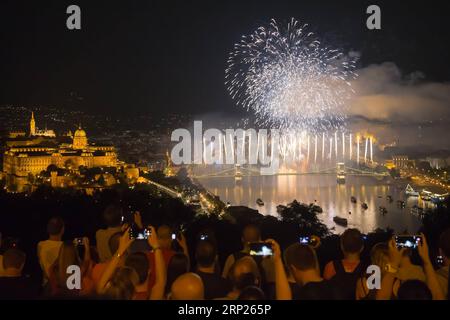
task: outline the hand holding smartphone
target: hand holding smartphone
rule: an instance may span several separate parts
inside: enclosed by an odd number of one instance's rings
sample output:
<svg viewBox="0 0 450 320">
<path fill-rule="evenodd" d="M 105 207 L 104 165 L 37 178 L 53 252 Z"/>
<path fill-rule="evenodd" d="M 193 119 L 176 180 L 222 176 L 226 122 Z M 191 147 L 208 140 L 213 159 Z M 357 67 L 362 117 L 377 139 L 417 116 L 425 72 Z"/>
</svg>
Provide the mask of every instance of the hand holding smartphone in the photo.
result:
<svg viewBox="0 0 450 320">
<path fill-rule="evenodd" d="M 416 249 L 422 240 L 422 237 L 419 235 L 398 235 L 396 236 L 395 237 L 395 241 L 397 248 L 405 248 Z"/>
<path fill-rule="evenodd" d="M 147 240 L 151 234 L 151 230 L 147 228 L 139 228 L 138 226 L 134 225 L 132 225 L 129 229 L 129 239 L 143 240 Z"/>
<path fill-rule="evenodd" d="M 77 246 L 83 246 L 84 244 L 83 238 L 81 237 L 76 238 L 74 240 L 74 244 Z"/>
</svg>

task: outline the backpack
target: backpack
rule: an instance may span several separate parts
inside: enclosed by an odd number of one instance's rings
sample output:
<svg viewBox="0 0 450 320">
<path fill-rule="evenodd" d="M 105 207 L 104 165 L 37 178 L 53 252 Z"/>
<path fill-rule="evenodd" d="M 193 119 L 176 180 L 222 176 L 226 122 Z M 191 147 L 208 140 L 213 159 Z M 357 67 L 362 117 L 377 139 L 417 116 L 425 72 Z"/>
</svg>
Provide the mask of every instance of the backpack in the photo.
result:
<svg viewBox="0 0 450 320">
<path fill-rule="evenodd" d="M 346 272 L 343 265 L 341 260 L 334 260 L 333 265 L 336 273 L 330 280 L 335 289 L 339 294 L 338 294 L 341 300 L 356 300 L 356 284 L 362 273 L 363 269 L 362 261 L 359 263 L 355 269 L 351 272 Z"/>
</svg>

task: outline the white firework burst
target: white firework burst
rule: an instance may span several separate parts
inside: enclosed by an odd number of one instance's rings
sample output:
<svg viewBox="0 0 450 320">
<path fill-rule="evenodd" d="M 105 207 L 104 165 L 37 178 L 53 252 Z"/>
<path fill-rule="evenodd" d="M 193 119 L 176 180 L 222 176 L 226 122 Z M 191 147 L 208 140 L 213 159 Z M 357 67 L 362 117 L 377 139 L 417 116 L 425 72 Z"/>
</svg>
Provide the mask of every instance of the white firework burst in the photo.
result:
<svg viewBox="0 0 450 320">
<path fill-rule="evenodd" d="M 283 129 L 306 130 L 310 132 L 317 132 L 341 127 L 345 118 L 345 106 L 353 91 L 349 81 L 355 77 L 354 69 L 355 60 L 338 50 L 322 45 L 316 36 L 307 30 L 307 25 L 302 25 L 292 18 L 285 28 L 280 27 L 276 20 L 271 20 L 270 25 L 260 27 L 248 36 L 243 36 L 240 42 L 236 43 L 233 50 L 229 55 L 227 68 L 225 72 L 225 83 L 230 94 L 237 104 L 255 113 L 258 124 Z"/>
</svg>

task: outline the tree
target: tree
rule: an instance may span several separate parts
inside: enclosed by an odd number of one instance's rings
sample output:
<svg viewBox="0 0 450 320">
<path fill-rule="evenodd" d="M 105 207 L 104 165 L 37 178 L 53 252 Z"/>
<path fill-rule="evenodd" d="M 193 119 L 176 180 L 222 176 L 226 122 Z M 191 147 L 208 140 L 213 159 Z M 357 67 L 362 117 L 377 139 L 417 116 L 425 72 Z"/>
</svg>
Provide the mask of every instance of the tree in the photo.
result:
<svg viewBox="0 0 450 320">
<path fill-rule="evenodd" d="M 330 233 L 326 225 L 319 220 L 317 216 L 317 210 L 312 206 L 307 205 L 296 200 L 286 206 L 279 206 L 279 214 L 284 222 L 294 222 L 299 226 L 300 230 L 303 234 L 310 235 L 316 235 L 322 237 L 329 235 Z"/>
<path fill-rule="evenodd" d="M 58 167 L 56 165 L 52 164 L 51 164 L 47 167 L 47 171 L 46 169 L 47 173 L 49 173 L 55 171 L 59 170 L 58 169 Z"/>
<path fill-rule="evenodd" d="M 105 186 L 105 179 L 103 175 L 100 175 L 99 180 L 98 178 L 97 183 L 101 186 Z"/>
</svg>

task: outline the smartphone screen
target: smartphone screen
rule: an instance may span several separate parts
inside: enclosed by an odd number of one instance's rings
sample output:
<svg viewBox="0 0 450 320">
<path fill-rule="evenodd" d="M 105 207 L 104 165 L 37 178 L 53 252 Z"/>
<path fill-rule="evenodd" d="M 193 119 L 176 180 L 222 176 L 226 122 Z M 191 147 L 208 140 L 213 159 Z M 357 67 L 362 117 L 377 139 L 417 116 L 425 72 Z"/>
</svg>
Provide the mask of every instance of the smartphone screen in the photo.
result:
<svg viewBox="0 0 450 320">
<path fill-rule="evenodd" d="M 263 243 L 250 243 L 250 250 L 249 254 L 255 256 L 269 256 L 273 255 L 273 251 L 272 246 L 271 244 L 265 243 L 261 242 Z"/>
<path fill-rule="evenodd" d="M 407 248 L 416 249 L 419 244 L 421 240 L 421 236 L 417 235 L 400 235 L 395 237 L 396 246 L 399 248 Z"/>
<path fill-rule="evenodd" d="M 299 242 L 302 244 L 310 244 L 311 239 L 310 238 L 309 236 L 304 236 L 306 237 L 301 237 L 299 238 Z"/>
<path fill-rule="evenodd" d="M 148 229 L 140 229 L 135 226 L 134 226 L 130 228 L 129 233 L 129 237 L 130 239 L 143 240 L 147 240 L 150 235 L 150 230 Z"/>
<path fill-rule="evenodd" d="M 177 236 L 176 237 L 176 233 L 172 233 L 171 237 L 173 239 L 171 240 L 176 240 Z"/>
</svg>

